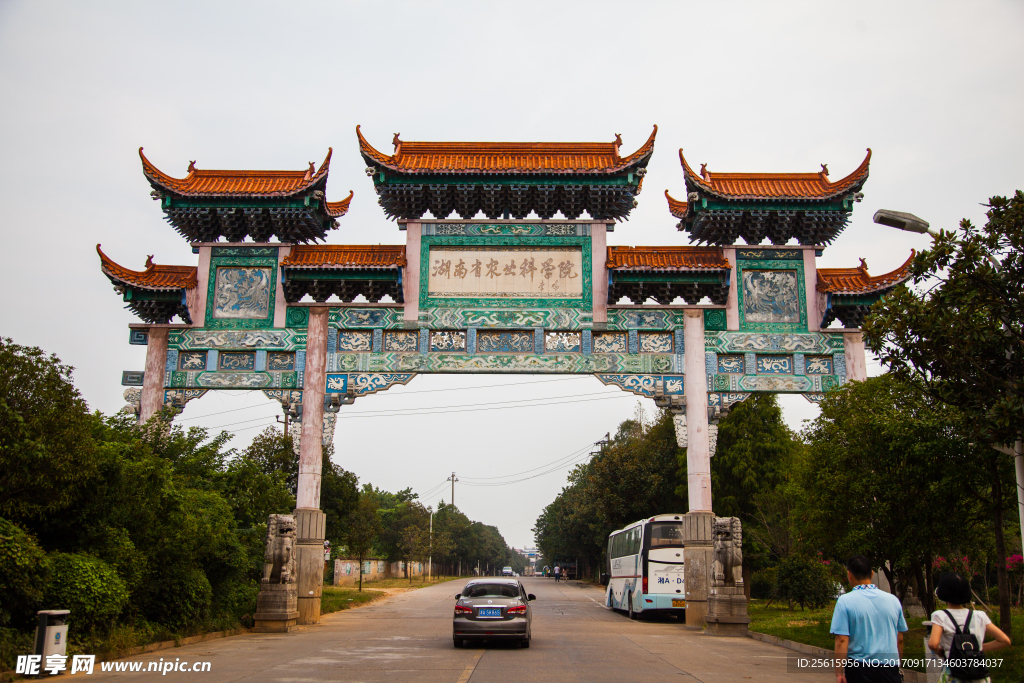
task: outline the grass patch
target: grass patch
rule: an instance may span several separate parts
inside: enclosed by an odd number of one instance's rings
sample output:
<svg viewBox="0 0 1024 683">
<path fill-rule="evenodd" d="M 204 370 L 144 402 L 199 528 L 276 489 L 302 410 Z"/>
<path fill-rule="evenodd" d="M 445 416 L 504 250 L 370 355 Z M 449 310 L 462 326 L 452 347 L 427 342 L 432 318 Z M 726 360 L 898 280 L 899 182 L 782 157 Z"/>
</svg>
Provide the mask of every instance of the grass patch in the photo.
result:
<svg viewBox="0 0 1024 683">
<path fill-rule="evenodd" d="M 751 600 L 749 606 L 750 630 L 830 650 L 834 650 L 834 637 L 829 632 L 835 601 L 823 609 L 789 610 L 786 605 L 776 602 L 767 607 L 767 600 Z M 1010 648 L 993 653 L 993 658 L 1001 658 L 1003 662 L 1002 668 L 990 670 L 993 683 L 1017 683 L 1024 680 L 1024 609 L 1013 609 L 1013 631 L 1011 638 L 1015 645 Z M 925 655 L 924 639 L 927 629 L 921 624 L 926 618 L 907 618 L 908 631 L 904 635 L 904 657 L 922 659 Z M 924 671 L 923 667 L 916 670 Z"/>
<path fill-rule="evenodd" d="M 321 614 L 331 613 L 366 604 L 380 599 L 386 596 L 384 592 L 364 589 L 361 593 L 357 588 L 324 586 L 322 591 L 321 606 Z"/>
</svg>

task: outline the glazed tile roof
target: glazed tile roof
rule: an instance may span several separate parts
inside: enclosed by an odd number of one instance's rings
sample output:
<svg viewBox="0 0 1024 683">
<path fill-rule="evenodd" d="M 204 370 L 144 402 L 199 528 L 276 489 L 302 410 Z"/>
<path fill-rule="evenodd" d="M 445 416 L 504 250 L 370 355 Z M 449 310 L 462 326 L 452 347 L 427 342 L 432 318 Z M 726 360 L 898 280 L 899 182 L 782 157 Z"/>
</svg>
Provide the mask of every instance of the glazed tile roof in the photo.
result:
<svg viewBox="0 0 1024 683">
<path fill-rule="evenodd" d="M 620 141 L 608 143 L 523 143 L 481 142 L 423 142 L 401 141 L 396 133 L 393 142 L 396 148 L 394 155 L 386 155 L 374 148 L 362 135 L 358 125 L 356 130 L 361 152 L 368 165 L 380 165 L 393 171 L 408 174 L 610 174 L 622 172 L 634 167 L 645 167 L 653 151 L 657 128 L 656 124 L 647 142 L 635 152 L 625 157 L 619 155 Z"/>
<path fill-rule="evenodd" d="M 307 170 L 287 171 L 206 170 L 195 168 L 195 162 L 190 162 L 188 174 L 185 178 L 174 178 L 160 171 L 147 159 L 140 146 L 139 153 L 142 161 L 144 173 L 154 187 L 164 189 L 174 194 L 193 197 L 242 196 L 253 197 L 285 197 L 301 193 L 319 184 L 327 178 L 332 151 L 331 147 L 318 170 L 311 161 Z"/>
<path fill-rule="evenodd" d="M 870 276 L 865 261 L 861 258 L 861 265 L 856 268 L 821 268 L 817 270 L 817 291 L 838 294 L 862 294 L 876 292 L 888 289 L 911 278 L 910 266 L 916 253 L 912 250 L 910 256 L 905 263 L 895 270 L 879 276 Z"/>
<path fill-rule="evenodd" d="M 101 269 L 111 280 L 143 289 L 160 290 L 190 289 L 197 286 L 197 266 L 179 266 L 157 265 L 152 262 L 152 256 L 147 258 L 145 271 L 135 271 L 122 267 L 111 260 L 101 251 L 101 247 L 98 243 L 96 248 L 101 260 Z"/>
<path fill-rule="evenodd" d="M 684 219 L 686 216 L 688 206 L 688 202 L 677 200 L 670 196 L 668 190 L 665 190 L 665 195 L 668 202 L 670 213 L 677 218 Z"/>
<path fill-rule="evenodd" d="M 351 190 L 349 196 L 343 200 L 336 202 L 325 202 L 327 214 L 333 218 L 337 218 L 343 216 L 348 212 L 354 193 Z"/>
<path fill-rule="evenodd" d="M 397 268 L 406 266 L 405 245 L 306 245 L 293 247 L 288 256 L 280 263 L 285 268 L 331 269 L 368 269 Z"/>
<path fill-rule="evenodd" d="M 721 248 L 715 247 L 668 246 L 658 247 L 648 247 L 612 246 L 608 248 L 606 267 L 610 269 L 633 270 L 727 270 L 731 267 Z"/>
<path fill-rule="evenodd" d="M 684 171 L 688 190 L 703 190 L 723 198 L 744 199 L 774 199 L 823 200 L 833 198 L 851 191 L 859 190 L 868 177 L 871 150 L 867 149 L 867 155 L 859 167 L 843 179 L 832 183 L 829 179 L 826 165 L 818 173 L 721 173 L 708 171 L 703 164 L 700 173 L 695 172 L 688 164 L 680 148 L 679 155 Z"/>
</svg>

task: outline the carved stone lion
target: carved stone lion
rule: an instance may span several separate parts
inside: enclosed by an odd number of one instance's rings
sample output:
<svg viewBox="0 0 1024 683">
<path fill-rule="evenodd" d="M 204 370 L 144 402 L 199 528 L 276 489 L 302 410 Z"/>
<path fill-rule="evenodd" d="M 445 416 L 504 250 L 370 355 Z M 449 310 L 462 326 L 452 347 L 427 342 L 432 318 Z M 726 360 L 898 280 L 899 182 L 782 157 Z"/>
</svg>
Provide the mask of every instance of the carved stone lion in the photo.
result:
<svg viewBox="0 0 1024 683">
<path fill-rule="evenodd" d="M 715 517 L 713 529 L 713 544 L 714 554 L 713 573 L 715 586 L 731 586 L 742 587 L 744 584 L 742 576 L 742 529 L 740 520 L 736 517 Z"/>
<path fill-rule="evenodd" d="M 280 584 L 294 583 L 296 579 L 296 566 L 294 548 L 297 530 L 295 518 L 291 515 L 279 515 L 273 514 L 269 516 L 265 550 L 265 563 L 263 583 Z"/>
</svg>

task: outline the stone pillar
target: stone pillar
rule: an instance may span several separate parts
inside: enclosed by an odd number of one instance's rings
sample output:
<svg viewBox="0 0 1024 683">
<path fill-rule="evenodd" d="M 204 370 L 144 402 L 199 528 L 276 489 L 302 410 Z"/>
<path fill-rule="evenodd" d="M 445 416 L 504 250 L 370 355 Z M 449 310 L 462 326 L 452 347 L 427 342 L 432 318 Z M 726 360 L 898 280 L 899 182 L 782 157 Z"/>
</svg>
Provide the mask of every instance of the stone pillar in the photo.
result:
<svg viewBox="0 0 1024 683">
<path fill-rule="evenodd" d="M 163 409 L 169 331 L 168 327 L 150 327 L 148 333 L 148 341 L 144 379 L 140 407 L 140 424 L 144 424 Z"/>
<path fill-rule="evenodd" d="M 415 327 L 418 321 L 419 309 L 419 285 L 421 265 L 420 260 L 422 225 L 419 221 L 411 221 L 406 224 L 406 265 L 403 270 L 404 321 L 407 327 Z"/>
<path fill-rule="evenodd" d="M 320 499 L 320 482 L 322 467 L 322 444 L 324 405 L 326 385 L 327 339 L 329 331 L 327 307 L 309 308 L 309 315 L 303 393 L 297 500 L 297 508 L 319 509 Z"/>
<path fill-rule="evenodd" d="M 300 508 L 295 511 L 297 530 L 296 560 L 298 565 L 297 588 L 298 624 L 319 624 L 324 567 L 325 513 L 317 509 Z"/>
<path fill-rule="evenodd" d="M 712 512 L 712 497 L 710 473 L 710 456 L 706 369 L 705 368 L 703 311 L 699 309 L 687 309 L 685 313 L 684 326 L 685 354 L 685 374 L 684 385 L 686 400 L 688 499 L 690 512 Z"/>
<path fill-rule="evenodd" d="M 847 381 L 863 381 L 867 379 L 866 370 L 866 355 L 862 332 L 845 332 L 843 336 L 847 369 Z"/>
<path fill-rule="evenodd" d="M 686 627 L 696 629 L 703 628 L 706 622 L 707 606 L 711 567 L 713 559 L 712 534 L 713 521 L 710 470 L 710 453 L 703 313 L 701 309 L 686 309 L 684 318 L 686 415 L 684 428 L 677 420 L 677 439 L 687 442 L 688 498 L 689 511 L 683 518 L 684 564 L 684 575 L 687 605 Z"/>
<path fill-rule="evenodd" d="M 319 510 L 322 463 L 324 406 L 328 335 L 330 331 L 328 323 L 329 307 L 315 307 L 310 309 L 307 333 L 306 363 L 304 377 L 297 501 L 295 514 L 297 529 L 297 542 L 298 624 L 319 623 L 323 576 L 323 543 L 325 536 L 325 514 Z"/>
<path fill-rule="evenodd" d="M 603 222 L 593 222 L 591 226 L 592 254 L 593 310 L 593 322 L 597 324 L 607 324 L 608 286 L 609 273 L 606 267 L 607 253 L 607 224 Z"/>
<path fill-rule="evenodd" d="M 684 568 L 685 594 L 687 603 L 686 610 L 686 627 L 692 629 L 701 629 L 706 625 L 709 591 L 714 554 L 713 547 L 713 527 L 714 515 L 709 511 L 692 511 L 683 516 Z"/>
</svg>

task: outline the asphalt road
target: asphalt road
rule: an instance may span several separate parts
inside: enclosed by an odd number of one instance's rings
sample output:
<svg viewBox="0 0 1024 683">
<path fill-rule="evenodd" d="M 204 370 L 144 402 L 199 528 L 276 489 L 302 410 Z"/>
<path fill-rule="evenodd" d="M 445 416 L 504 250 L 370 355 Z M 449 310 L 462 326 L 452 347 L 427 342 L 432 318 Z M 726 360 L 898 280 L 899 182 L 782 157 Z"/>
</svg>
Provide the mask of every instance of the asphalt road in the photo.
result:
<svg viewBox="0 0 1024 683">
<path fill-rule="evenodd" d="M 460 649 L 453 648 L 451 620 L 456 594 L 466 582 L 450 582 L 398 595 L 362 608 L 325 615 L 321 624 L 303 627 L 288 634 L 247 634 L 134 657 L 130 661 L 210 661 L 210 673 L 100 673 L 99 668 L 84 680 L 115 678 L 122 681 L 163 679 L 169 681 L 188 680 L 299 683 L 319 683 L 323 681 L 477 683 L 524 681 L 588 682 L 667 681 L 712 683 L 796 681 L 810 683 L 835 681 L 832 672 L 787 674 L 787 650 L 747 638 L 717 638 L 689 630 L 674 620 L 633 621 L 604 607 L 601 588 L 537 578 L 523 578 L 527 591 L 535 594 L 532 647 L 525 650 L 514 644 L 470 644 Z"/>
</svg>

